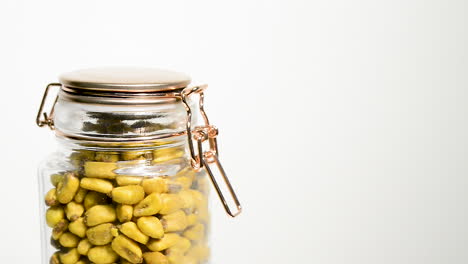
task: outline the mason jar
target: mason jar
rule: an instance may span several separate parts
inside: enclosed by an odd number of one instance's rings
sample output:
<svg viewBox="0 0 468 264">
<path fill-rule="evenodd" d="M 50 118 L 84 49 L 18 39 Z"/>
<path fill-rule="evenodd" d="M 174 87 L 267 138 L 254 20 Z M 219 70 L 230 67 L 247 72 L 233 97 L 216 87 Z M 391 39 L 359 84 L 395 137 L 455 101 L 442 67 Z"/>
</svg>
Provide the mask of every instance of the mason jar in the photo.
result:
<svg viewBox="0 0 468 264">
<path fill-rule="evenodd" d="M 190 78 L 184 74 L 156 69 L 140 68 L 94 68 L 67 73 L 60 76 L 60 82 L 48 85 L 35 122 L 42 127 L 50 127 L 55 133 L 59 147 L 42 163 L 39 170 L 41 201 L 43 263 L 79 264 L 142 263 L 200 264 L 209 262 L 210 249 L 208 238 L 210 226 L 208 203 L 210 184 L 214 186 L 227 213 L 233 218 L 241 212 L 241 206 L 219 160 L 217 141 L 218 129 L 211 125 L 203 108 L 204 92 L 206 85 L 189 87 Z M 53 98 L 50 112 L 43 111 L 48 98 Z M 227 190 L 232 203 L 228 203 L 223 190 Z M 203 122 L 198 126 L 197 117 L 201 115 Z M 58 92 L 57 96 L 50 96 L 55 87 Z"/>
</svg>

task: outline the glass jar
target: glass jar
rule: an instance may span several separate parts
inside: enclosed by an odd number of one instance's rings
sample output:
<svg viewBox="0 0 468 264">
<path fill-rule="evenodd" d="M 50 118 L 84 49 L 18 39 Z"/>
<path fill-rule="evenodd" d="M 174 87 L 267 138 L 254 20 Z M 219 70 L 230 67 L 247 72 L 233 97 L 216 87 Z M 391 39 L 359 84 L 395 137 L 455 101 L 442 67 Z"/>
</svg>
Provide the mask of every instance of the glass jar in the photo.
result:
<svg viewBox="0 0 468 264">
<path fill-rule="evenodd" d="M 54 130 L 58 140 L 58 149 L 45 160 L 39 169 L 40 187 L 45 203 L 41 201 L 43 258 L 42 263 L 61 263 L 65 264 L 86 263 L 106 264 L 115 263 L 150 263 L 199 264 L 208 262 L 210 251 L 207 237 L 210 226 L 208 203 L 209 181 L 213 184 L 228 214 L 234 217 L 242 211 L 239 202 L 219 161 L 216 138 L 219 131 L 210 124 L 203 108 L 204 89 L 207 85 L 188 87 L 191 79 L 183 74 L 155 69 L 139 68 L 97 68 L 62 74 L 59 83 L 50 84 L 45 92 L 36 121 L 39 126 L 47 126 Z M 55 87 L 60 88 L 49 114 L 43 111 L 50 90 Z M 231 210 L 222 189 L 228 190 L 236 211 Z M 194 127 L 197 115 L 202 115 L 204 125 Z M 224 185 L 218 185 L 217 175 L 221 175 Z M 195 95 L 199 95 L 199 101 L 192 100 Z"/>
</svg>

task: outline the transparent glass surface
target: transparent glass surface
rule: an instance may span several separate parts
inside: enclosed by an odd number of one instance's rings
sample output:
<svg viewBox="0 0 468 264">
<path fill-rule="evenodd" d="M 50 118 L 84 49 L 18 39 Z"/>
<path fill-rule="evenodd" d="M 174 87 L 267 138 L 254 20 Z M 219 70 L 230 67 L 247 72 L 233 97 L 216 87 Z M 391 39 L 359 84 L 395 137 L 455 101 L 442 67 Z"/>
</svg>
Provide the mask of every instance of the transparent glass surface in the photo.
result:
<svg viewBox="0 0 468 264">
<path fill-rule="evenodd" d="M 114 139 L 107 142 L 83 141 L 58 137 L 58 149 L 45 160 L 39 169 L 41 200 L 43 263 L 61 263 L 65 264 L 86 263 L 106 264 L 115 263 L 151 263 L 196 264 L 208 263 L 209 257 L 208 235 L 209 223 L 208 196 L 208 179 L 204 171 L 196 172 L 191 168 L 185 135 L 143 143 L 131 142 L 120 142 L 116 139 L 128 136 L 136 138 L 150 134 L 179 130 L 185 122 L 185 110 L 180 111 L 180 105 L 158 109 L 135 109 L 74 104 L 59 100 L 55 118 L 57 127 L 69 134 L 86 134 L 94 137 Z M 145 122 L 134 124 L 144 119 L 137 116 L 147 117 Z M 158 110 L 164 114 L 157 115 Z"/>
</svg>

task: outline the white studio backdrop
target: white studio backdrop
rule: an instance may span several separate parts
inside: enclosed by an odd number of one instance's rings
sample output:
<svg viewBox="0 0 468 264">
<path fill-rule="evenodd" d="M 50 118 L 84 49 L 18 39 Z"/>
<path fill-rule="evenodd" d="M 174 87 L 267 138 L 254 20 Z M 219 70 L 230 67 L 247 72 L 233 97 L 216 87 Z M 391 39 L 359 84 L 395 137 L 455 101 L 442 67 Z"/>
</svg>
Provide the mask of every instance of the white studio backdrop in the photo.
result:
<svg viewBox="0 0 468 264">
<path fill-rule="evenodd" d="M 213 192 L 212 263 L 232 264 L 247 263 L 397 264 L 468 264 L 468 150 L 468 39 L 467 2 L 463 0 L 329 1 L 109 1 L 59 1 L 5 0 L 0 3 L 0 65 L 2 86 L 1 125 L 2 150 L 0 154 L 2 169 L 0 257 L 3 263 L 39 263 L 40 247 L 36 166 L 54 147 L 54 138 L 50 130 L 35 128 L 34 119 L 45 85 L 56 81 L 59 74 L 66 71 L 95 66 L 142 66 L 159 67 L 186 72 L 198 83 L 210 83 L 205 102 L 211 119 L 220 129 L 221 157 L 246 211 L 237 219 L 228 219 Z"/>
</svg>

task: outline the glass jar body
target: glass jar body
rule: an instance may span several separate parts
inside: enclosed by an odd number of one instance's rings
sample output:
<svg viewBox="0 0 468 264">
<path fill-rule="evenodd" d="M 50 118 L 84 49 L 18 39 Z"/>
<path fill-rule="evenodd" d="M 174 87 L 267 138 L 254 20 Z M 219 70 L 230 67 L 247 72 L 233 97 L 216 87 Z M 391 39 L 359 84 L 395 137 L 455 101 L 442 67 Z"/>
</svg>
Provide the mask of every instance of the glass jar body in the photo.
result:
<svg viewBox="0 0 468 264">
<path fill-rule="evenodd" d="M 197 172 L 192 169 L 184 135 L 141 145 L 130 143 L 123 144 L 116 142 L 107 144 L 85 143 L 75 140 L 59 138 L 59 148 L 43 162 L 39 170 L 41 200 L 43 263 L 103 263 L 173 263 L 178 264 L 207 263 L 209 256 L 208 237 L 209 221 L 208 198 L 208 179 L 203 171 Z"/>
</svg>

